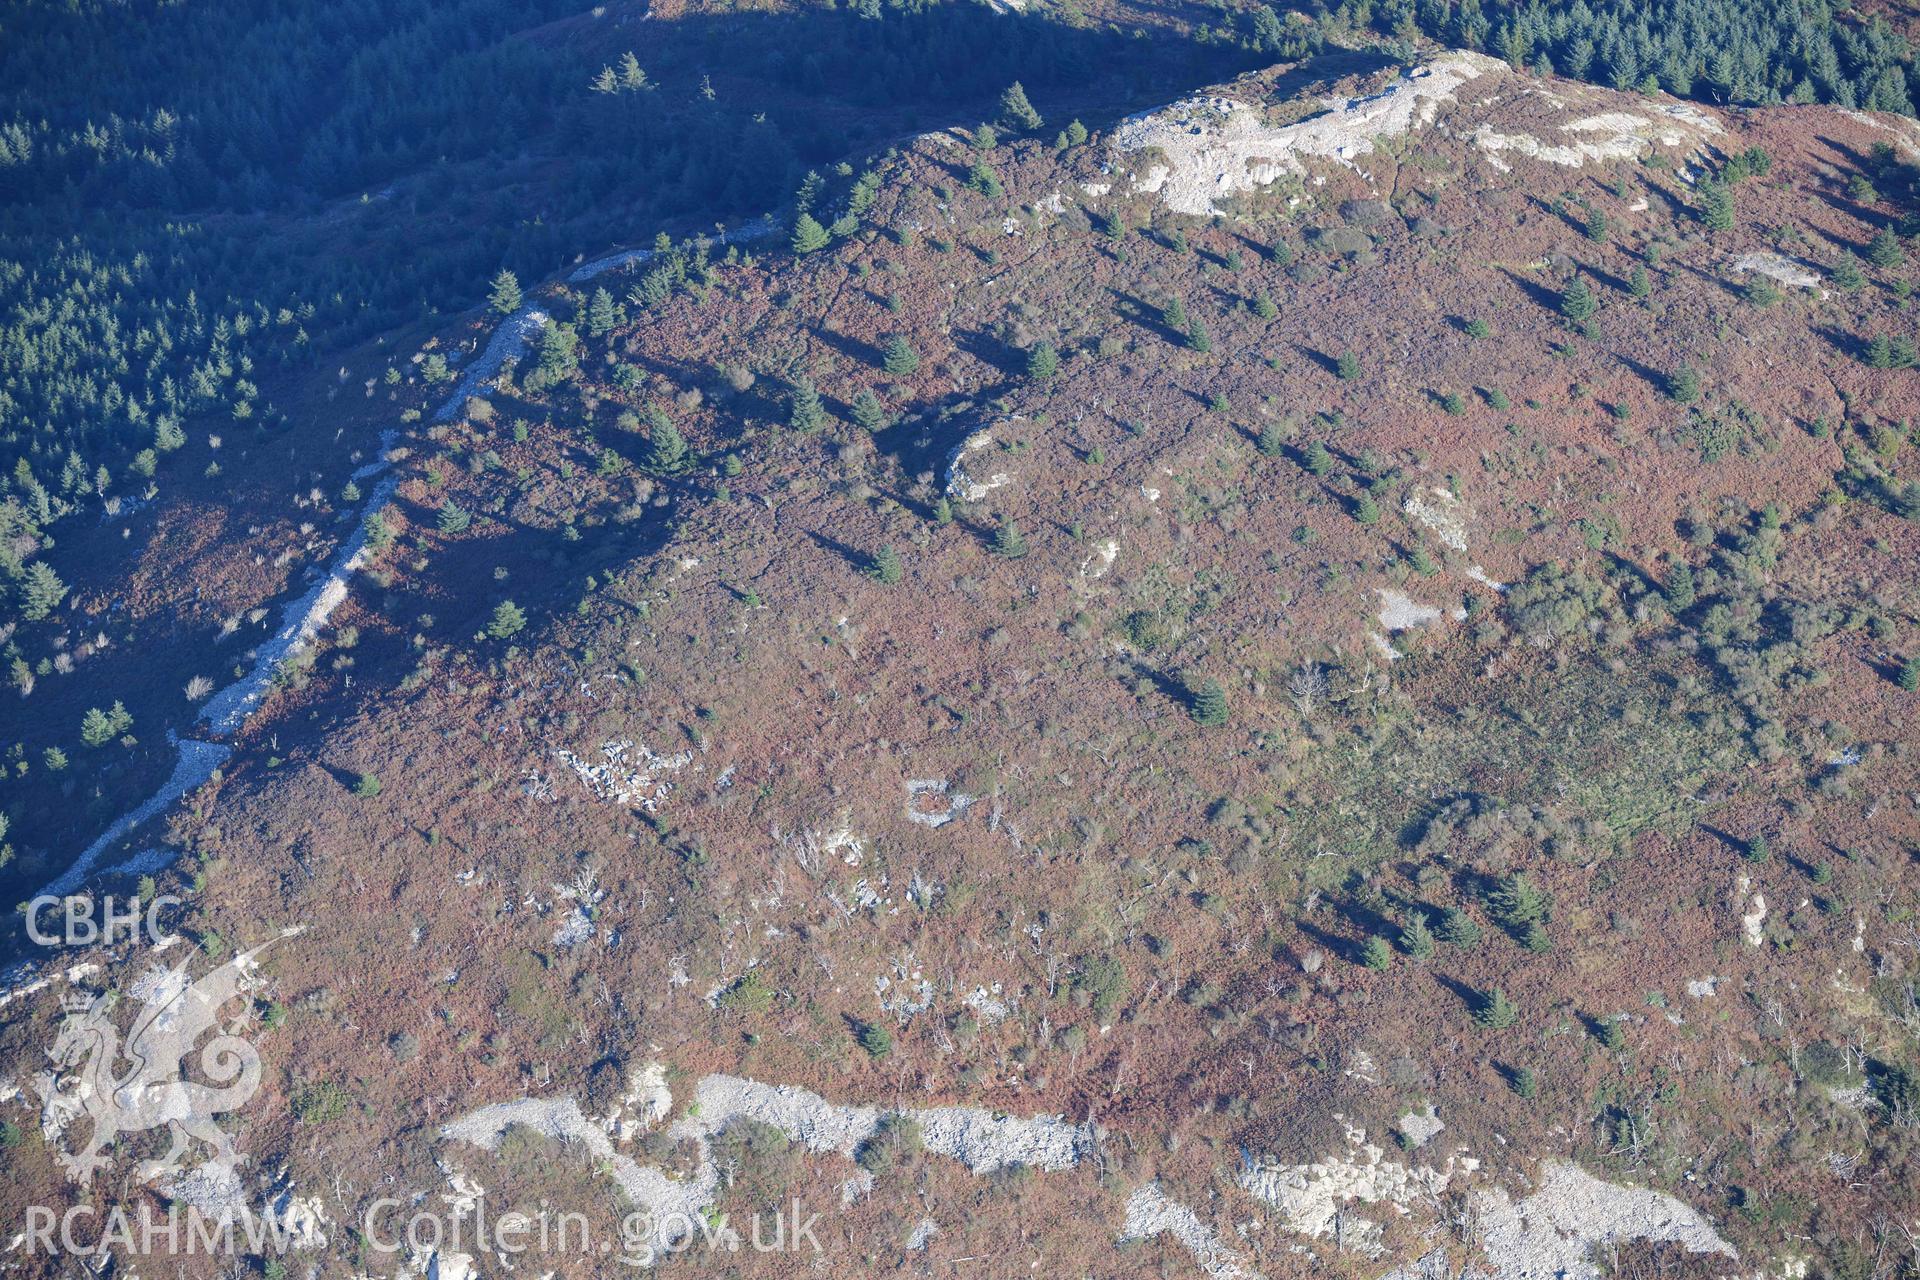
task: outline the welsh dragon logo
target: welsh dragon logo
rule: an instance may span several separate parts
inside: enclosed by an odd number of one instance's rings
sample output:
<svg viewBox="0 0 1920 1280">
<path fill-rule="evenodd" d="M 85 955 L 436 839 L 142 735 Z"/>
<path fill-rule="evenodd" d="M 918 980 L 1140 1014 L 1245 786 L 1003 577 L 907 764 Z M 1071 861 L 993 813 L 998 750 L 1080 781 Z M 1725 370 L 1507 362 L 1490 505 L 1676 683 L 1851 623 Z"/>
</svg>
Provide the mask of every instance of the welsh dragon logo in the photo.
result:
<svg viewBox="0 0 1920 1280">
<path fill-rule="evenodd" d="M 85 1186 L 109 1160 L 107 1153 L 117 1136 L 166 1127 L 171 1133 L 171 1145 L 163 1157 L 141 1163 L 135 1177 L 148 1182 L 177 1170 L 193 1139 L 213 1147 L 212 1164 L 229 1172 L 240 1161 L 229 1137 L 214 1122 L 215 1115 L 240 1108 L 252 1098 L 260 1083 L 261 1063 L 257 1050 L 243 1037 L 237 1012 L 222 1021 L 222 1008 L 256 988 L 256 957 L 273 943 L 303 931 L 292 927 L 191 982 L 187 974 L 191 957 L 169 971 L 156 966 L 131 989 L 141 1003 L 123 1044 L 112 1015 L 117 1003 L 97 997 L 67 1002 L 67 1015 L 49 1055 L 58 1069 L 36 1074 L 33 1084 L 42 1101 L 42 1129 L 51 1142 L 82 1116 L 92 1123 L 87 1145 L 81 1151 L 61 1150 L 57 1158 L 72 1179 Z M 186 1079 L 185 1071 L 198 1046 L 193 1064 L 206 1082 Z"/>
</svg>

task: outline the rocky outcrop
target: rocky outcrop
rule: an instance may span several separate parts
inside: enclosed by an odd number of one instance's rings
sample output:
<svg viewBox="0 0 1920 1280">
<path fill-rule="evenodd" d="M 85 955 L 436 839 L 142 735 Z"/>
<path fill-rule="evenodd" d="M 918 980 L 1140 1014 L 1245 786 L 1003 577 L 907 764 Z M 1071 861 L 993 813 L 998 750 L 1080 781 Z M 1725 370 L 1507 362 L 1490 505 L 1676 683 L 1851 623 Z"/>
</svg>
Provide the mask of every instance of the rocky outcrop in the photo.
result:
<svg viewBox="0 0 1920 1280">
<path fill-rule="evenodd" d="M 956 1160 L 980 1175 L 1016 1165 L 1051 1171 L 1069 1169 L 1094 1150 L 1099 1135 L 1092 1124 L 1073 1124 L 1058 1116 L 1011 1117 L 973 1108 L 947 1107 L 896 1110 L 833 1103 L 807 1090 L 715 1073 L 702 1078 L 695 1087 L 693 1107 L 667 1130 L 668 1137 L 694 1144 L 699 1154 L 696 1172 L 689 1178 L 673 1178 L 659 1168 L 641 1165 L 618 1149 L 606 1126 L 589 1119 L 572 1098 L 522 1099 L 480 1108 L 442 1127 L 442 1138 L 494 1151 L 507 1130 L 520 1125 L 550 1139 L 581 1142 L 651 1225 L 655 1251 L 666 1246 L 715 1202 L 721 1179 L 711 1154 L 711 1139 L 737 1121 L 748 1120 L 771 1126 L 812 1152 L 852 1158 L 890 1116 L 917 1124 L 924 1151 Z"/>
<path fill-rule="evenodd" d="M 1134 190 L 1156 194 L 1173 211 L 1196 215 L 1219 213 L 1219 201 L 1271 184 L 1285 175 L 1305 176 L 1310 161 L 1348 163 L 1375 150 L 1377 140 L 1430 125 L 1463 85 L 1484 76 L 1509 74 L 1504 62 L 1471 52 L 1457 50 L 1405 71 L 1377 94 L 1329 100 L 1325 111 L 1306 120 L 1277 126 L 1268 124 L 1260 106 L 1216 94 L 1190 98 L 1161 110 L 1131 117 L 1116 128 L 1111 145 L 1123 156 L 1152 152 L 1144 173 L 1135 176 Z"/>
<path fill-rule="evenodd" d="M 1132 191 L 1157 195 L 1174 212 L 1205 216 L 1223 212 L 1222 203 L 1288 177 L 1317 179 L 1316 168 L 1338 165 L 1365 174 L 1360 163 L 1389 139 L 1429 129 L 1464 137 L 1481 159 L 1496 170 L 1509 171 L 1515 158 L 1566 167 L 1639 160 L 1661 151 L 1684 165 L 1725 131 L 1710 111 L 1679 100 L 1649 100 L 1590 86 L 1544 81 L 1513 69 L 1503 61 L 1468 51 L 1449 51 L 1398 73 L 1376 92 L 1329 98 L 1320 112 L 1300 121 L 1269 123 L 1270 104 L 1219 93 L 1195 96 L 1122 122 L 1110 140 L 1119 165 L 1133 167 Z"/>
</svg>

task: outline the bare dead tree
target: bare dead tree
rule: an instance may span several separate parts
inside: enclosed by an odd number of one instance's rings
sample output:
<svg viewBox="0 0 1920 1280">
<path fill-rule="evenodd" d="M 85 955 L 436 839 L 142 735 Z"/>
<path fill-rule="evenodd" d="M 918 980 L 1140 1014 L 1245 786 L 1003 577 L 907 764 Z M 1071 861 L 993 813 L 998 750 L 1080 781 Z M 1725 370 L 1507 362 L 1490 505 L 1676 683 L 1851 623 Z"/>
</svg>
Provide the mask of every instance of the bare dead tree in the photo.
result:
<svg viewBox="0 0 1920 1280">
<path fill-rule="evenodd" d="M 1316 706 L 1325 701 L 1328 691 L 1328 681 L 1323 667 L 1318 662 L 1304 662 L 1289 678 L 1288 687 L 1289 695 L 1303 719 L 1310 718 Z"/>
</svg>

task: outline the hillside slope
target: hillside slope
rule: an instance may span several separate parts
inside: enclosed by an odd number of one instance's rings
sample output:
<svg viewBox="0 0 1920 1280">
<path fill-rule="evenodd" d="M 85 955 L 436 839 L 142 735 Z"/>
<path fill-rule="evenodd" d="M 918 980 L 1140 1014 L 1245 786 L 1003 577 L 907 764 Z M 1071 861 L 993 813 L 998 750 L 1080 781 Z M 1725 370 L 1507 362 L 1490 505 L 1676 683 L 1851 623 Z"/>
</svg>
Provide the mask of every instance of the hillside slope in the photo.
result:
<svg viewBox="0 0 1920 1280">
<path fill-rule="evenodd" d="M 375 529 L 326 625 L 223 738 L 233 753 L 166 821 L 180 928 L 214 958 L 304 925 L 262 958 L 261 1093 L 227 1121 L 248 1161 L 217 1193 L 271 1204 L 290 1187 L 327 1236 L 298 1265 L 392 1272 L 350 1233 L 380 1194 L 574 1204 L 608 1230 L 628 1210 L 749 1213 L 794 1196 L 817 1211 L 836 1274 L 967 1266 L 986 1275 L 1896 1275 L 1913 1266 L 1920 862 L 1909 669 L 1920 650 L 1912 241 L 1920 134 L 1911 120 L 1812 106 L 1729 111 L 1533 76 L 1472 53 L 1356 75 L 1355 58 L 1273 67 L 1095 135 L 1044 128 L 930 132 L 809 188 L 799 233 L 665 246 L 587 279 L 529 289 L 524 355 L 466 397 L 404 375 L 355 412 L 391 415 L 390 484 L 338 505 Z M 66 987 L 128 990 L 151 958 L 123 950 L 12 1004 L 4 1060 L 24 1063 L 51 1041 Z M 58 1195 L 57 1140 L 18 1097 L 9 1197 Z M 492 328 L 478 318 L 430 345 L 471 365 Z M 792 1275 L 790 1257 L 741 1251 L 731 1274 Z M 606 1275 L 593 1257 L 550 1256 L 539 1269 Z M 461 1274 L 451 1246 L 408 1265 Z M 696 1247 L 661 1268 L 711 1267 Z"/>
</svg>

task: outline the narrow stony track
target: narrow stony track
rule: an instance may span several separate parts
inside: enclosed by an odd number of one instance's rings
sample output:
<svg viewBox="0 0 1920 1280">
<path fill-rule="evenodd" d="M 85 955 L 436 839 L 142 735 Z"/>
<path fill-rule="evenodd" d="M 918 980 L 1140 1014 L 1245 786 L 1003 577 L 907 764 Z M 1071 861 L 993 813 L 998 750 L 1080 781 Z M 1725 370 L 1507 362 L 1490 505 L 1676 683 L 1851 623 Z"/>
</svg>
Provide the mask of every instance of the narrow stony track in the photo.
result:
<svg viewBox="0 0 1920 1280">
<path fill-rule="evenodd" d="M 348 593 L 350 578 L 365 563 L 370 521 L 388 506 L 398 481 L 387 460 L 398 434 L 391 428 L 382 433 L 378 458 L 353 472 L 355 482 L 380 477 L 359 510 L 352 533 L 335 552 L 323 573 L 282 609 L 279 628 L 257 647 L 247 672 L 214 694 L 203 707 L 195 722 L 204 725 L 208 739 L 225 739 L 238 732 L 263 704 L 283 663 L 310 646 Z M 154 793 L 117 819 L 41 892 L 60 896 L 75 891 L 114 845 L 209 780 L 232 752 L 222 742 L 169 735 L 177 761 L 167 780 Z M 461 371 L 454 388 L 433 413 L 434 422 L 450 421 L 509 363 L 523 359 L 550 317 L 530 302 L 498 322 L 478 356 Z M 566 279 L 577 284 L 603 273 L 647 261 L 654 251 L 638 248 L 597 259 L 574 270 Z M 773 225 L 761 220 L 719 238 L 723 243 L 767 235 Z M 134 856 L 141 865 L 152 866 L 159 861 L 146 851 Z"/>
</svg>

